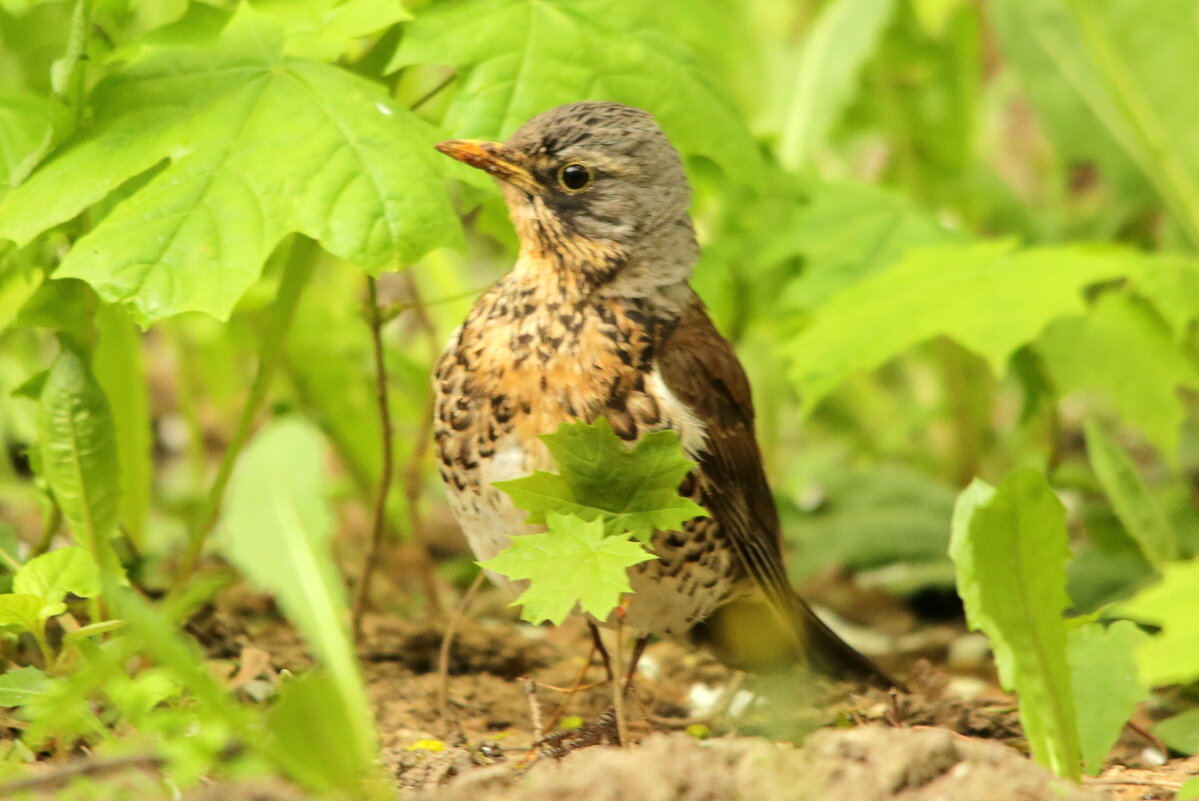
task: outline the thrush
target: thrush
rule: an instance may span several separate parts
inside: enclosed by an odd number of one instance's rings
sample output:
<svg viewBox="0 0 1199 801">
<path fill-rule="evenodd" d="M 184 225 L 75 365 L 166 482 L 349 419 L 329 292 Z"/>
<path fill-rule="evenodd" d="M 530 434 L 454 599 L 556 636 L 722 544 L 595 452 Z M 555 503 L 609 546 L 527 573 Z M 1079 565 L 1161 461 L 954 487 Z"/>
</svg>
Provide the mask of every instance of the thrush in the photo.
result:
<svg viewBox="0 0 1199 801">
<path fill-rule="evenodd" d="M 528 120 L 507 142 L 456 140 L 438 144 L 439 151 L 491 174 L 498 181 L 521 244 L 515 266 L 479 298 L 451 340 L 435 371 L 437 456 L 451 506 L 475 556 L 485 561 L 507 546 L 513 536 L 538 531 L 493 483 L 555 468 L 539 435 L 555 431 L 561 423 L 606 418 L 620 438 L 632 443 L 648 433 L 670 428 L 697 465 L 678 489 L 710 513 L 652 537 L 654 559 L 629 568 L 632 595 L 622 612 L 622 624 L 642 636 L 700 634 L 736 665 L 758 669 L 795 659 L 829 674 L 891 686 L 891 679 L 826 627 L 789 585 L 781 549 L 780 524 L 755 437 L 753 407 L 748 379 L 731 345 L 720 335 L 688 280 L 700 253 L 688 209 L 691 193 L 681 157 L 649 112 L 614 102 L 581 102 L 558 107 Z"/>
</svg>

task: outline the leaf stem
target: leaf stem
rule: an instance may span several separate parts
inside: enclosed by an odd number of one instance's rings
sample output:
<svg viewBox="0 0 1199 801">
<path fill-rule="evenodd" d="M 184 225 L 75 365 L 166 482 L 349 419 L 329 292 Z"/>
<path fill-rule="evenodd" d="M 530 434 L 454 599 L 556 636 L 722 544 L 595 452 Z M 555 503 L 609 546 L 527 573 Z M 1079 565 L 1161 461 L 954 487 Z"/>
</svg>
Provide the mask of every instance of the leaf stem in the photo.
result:
<svg viewBox="0 0 1199 801">
<path fill-rule="evenodd" d="M 390 411 L 387 373 L 381 333 L 383 324 L 378 298 L 376 278 L 367 275 L 367 313 L 371 336 L 375 373 L 375 395 L 381 428 L 382 465 L 375 499 L 371 540 L 356 591 L 352 614 L 353 633 L 356 639 L 361 639 L 361 625 L 385 529 L 387 500 L 392 478 L 394 462 L 393 444 L 394 434 Z"/>
<path fill-rule="evenodd" d="M 238 456 L 247 441 L 266 398 L 273 378 L 281 361 L 284 343 L 300 297 L 314 269 L 319 248 L 314 240 L 296 234 L 290 246 L 278 291 L 267 328 L 257 370 L 232 438 L 223 455 L 200 516 L 199 523 L 190 533 L 187 549 L 176 573 L 171 594 L 177 594 L 186 584 L 193 572 L 203 551 L 207 538 L 215 526 L 219 516 L 222 499 Z"/>
</svg>

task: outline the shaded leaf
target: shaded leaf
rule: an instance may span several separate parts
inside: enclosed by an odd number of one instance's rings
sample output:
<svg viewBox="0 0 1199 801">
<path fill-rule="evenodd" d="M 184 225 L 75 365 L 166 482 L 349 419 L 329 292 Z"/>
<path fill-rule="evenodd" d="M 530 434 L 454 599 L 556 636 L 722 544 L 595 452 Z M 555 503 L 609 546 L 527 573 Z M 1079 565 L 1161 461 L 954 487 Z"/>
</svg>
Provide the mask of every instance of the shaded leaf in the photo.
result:
<svg viewBox="0 0 1199 801">
<path fill-rule="evenodd" d="M 1199 709 L 1191 709 L 1157 723 L 1152 730 L 1170 749 L 1187 754 L 1194 754 L 1199 753 Z"/>
<path fill-rule="evenodd" d="M 1067 652 L 1067 636 L 1063 614 L 1070 604 L 1065 588 L 1068 553 L 1065 511 L 1041 474 L 1028 468 L 1010 473 L 997 489 L 977 479 L 960 494 L 954 513 L 950 551 L 958 572 L 958 591 L 964 603 L 970 628 L 985 632 L 991 641 L 1002 685 L 1018 692 L 1021 718 L 1034 757 L 1060 775 L 1077 779 L 1080 765 L 1080 747 Z"/>
<path fill-rule="evenodd" d="M 1104 760 L 1117 741 L 1124 726 L 1140 703 L 1149 697 L 1149 689 L 1138 677 L 1135 661 L 1135 652 L 1150 636 L 1130 621 L 1117 621 L 1106 627 L 1092 623 L 1071 630 L 1068 635 L 1068 654 L 1081 753 L 1085 772 L 1090 775 L 1097 775 L 1103 767 Z"/>
<path fill-rule="evenodd" d="M 622 535 L 606 536 L 603 522 L 599 519 L 588 521 L 550 511 L 545 516 L 549 532 L 512 537 L 510 546 L 491 559 L 479 564 L 484 568 L 517 580 L 529 579 L 529 586 L 512 604 L 523 606 L 522 618 L 535 623 L 547 620 L 556 625 L 561 623 L 576 606 L 604 620 L 619 601 L 621 594 L 631 591 L 626 568 L 654 558 L 644 547 Z"/>
<path fill-rule="evenodd" d="M 1177 538 L 1163 512 L 1150 494 L 1135 465 L 1125 452 L 1093 422 L 1087 422 L 1085 429 L 1088 456 L 1092 466 L 1116 512 L 1132 539 L 1138 544 L 1148 561 L 1157 566 L 1178 556 Z"/>
<path fill-rule="evenodd" d="M 17 572 L 13 581 L 13 592 L 37 596 L 48 602 L 60 602 L 69 593 L 86 599 L 99 594 L 101 587 L 100 573 L 96 561 L 85 549 L 75 546 L 69 546 L 45 553 L 26 562 Z"/>
<path fill-rule="evenodd" d="M 77 541 L 99 559 L 103 559 L 102 549 L 108 549 L 108 539 L 115 531 L 120 492 L 119 469 L 114 426 L 106 397 L 81 357 L 70 349 L 64 349 L 54 362 L 41 393 L 38 418 L 38 432 L 42 463 L 42 475 L 48 483 Z"/>
<path fill-rule="evenodd" d="M 517 506 L 530 512 L 529 523 L 546 523 L 545 513 L 551 511 L 588 520 L 603 518 L 611 533 L 629 532 L 647 543 L 655 530 L 676 530 L 686 521 L 698 516 L 707 516 L 707 512 L 696 503 L 679 495 L 678 488 L 684 476 L 696 465 L 684 455 L 676 432 L 667 430 L 644 435 L 630 450 L 617 436 L 606 419 L 600 418 L 594 424 L 562 423 L 555 433 L 540 436 L 554 458 L 560 474 L 538 471 L 527 477 L 494 484 L 509 495 Z"/>
</svg>

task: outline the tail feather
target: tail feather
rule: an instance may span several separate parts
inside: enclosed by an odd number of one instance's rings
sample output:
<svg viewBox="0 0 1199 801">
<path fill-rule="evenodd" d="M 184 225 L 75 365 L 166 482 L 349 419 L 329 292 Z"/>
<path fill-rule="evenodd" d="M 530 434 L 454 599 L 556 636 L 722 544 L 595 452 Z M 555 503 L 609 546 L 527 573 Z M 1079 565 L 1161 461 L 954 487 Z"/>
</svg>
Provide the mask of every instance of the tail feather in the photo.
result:
<svg viewBox="0 0 1199 801">
<path fill-rule="evenodd" d="M 907 689 L 871 660 L 848 644 L 821 620 L 797 594 L 788 612 L 790 626 L 784 626 L 778 615 L 762 600 L 739 600 L 723 606 L 693 632 L 696 639 L 711 647 L 722 661 L 731 666 L 759 673 L 777 672 L 791 668 L 798 662 L 816 671 L 837 679 L 858 681 L 884 689 Z"/>
</svg>

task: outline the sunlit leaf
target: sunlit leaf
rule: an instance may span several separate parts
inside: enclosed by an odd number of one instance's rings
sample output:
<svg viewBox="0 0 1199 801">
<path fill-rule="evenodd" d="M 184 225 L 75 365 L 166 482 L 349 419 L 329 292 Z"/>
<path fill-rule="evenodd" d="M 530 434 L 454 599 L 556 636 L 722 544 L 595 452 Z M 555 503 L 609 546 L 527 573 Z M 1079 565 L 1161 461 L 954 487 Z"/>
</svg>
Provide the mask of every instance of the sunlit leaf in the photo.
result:
<svg viewBox="0 0 1199 801">
<path fill-rule="evenodd" d="M 1191 709 L 1160 722 L 1154 726 L 1153 731 L 1169 748 L 1187 754 L 1194 754 L 1199 753 L 1199 709 Z"/>
<path fill-rule="evenodd" d="M 1163 565 L 1161 580 L 1137 593 L 1132 599 L 1118 605 L 1117 612 L 1136 620 L 1161 627 L 1161 631 L 1137 651 L 1137 662 L 1142 678 L 1153 686 L 1192 681 L 1199 677 L 1199 628 L 1195 620 L 1195 610 L 1199 609 L 1199 559 Z"/>
<path fill-rule="evenodd" d="M 627 531 L 647 543 L 655 530 L 676 530 L 686 521 L 698 516 L 707 516 L 706 511 L 692 500 L 679 496 L 678 487 L 684 476 L 696 465 L 684 455 L 676 432 L 667 430 L 646 434 L 630 450 L 615 434 L 606 419 L 600 418 L 592 425 L 581 423 L 562 423 L 557 432 L 540 437 L 553 455 L 560 473 L 538 471 L 526 478 L 496 482 L 496 486 L 511 496 L 515 505 L 530 512 L 529 523 L 544 523 L 549 511 L 591 520 L 603 517 L 613 533 Z"/>
<path fill-rule="evenodd" d="M 529 580 L 529 587 L 512 603 L 522 605 L 522 617 L 532 623 L 547 620 L 557 625 L 576 607 L 605 619 L 618 602 L 622 593 L 631 591 L 626 568 L 653 558 L 642 546 L 621 535 L 607 536 L 602 519 L 586 520 L 549 511 L 545 516 L 548 529 L 547 533 L 513 536 L 510 546 L 491 559 L 479 564 L 484 568 L 504 575 L 514 580 Z"/>
<path fill-rule="evenodd" d="M 1199 387 L 1199 372 L 1171 338 L 1168 331 L 1146 306 L 1118 292 L 1103 295 L 1088 314 L 1068 317 L 1055 322 L 1044 331 L 1036 346 L 1061 394 L 1079 391 L 1092 392 L 1109 399 L 1122 418 L 1137 426 L 1169 461 L 1176 461 L 1179 433 L 1185 410 L 1177 392 L 1180 386 Z"/>
<path fill-rule="evenodd" d="M 36 698 L 45 688 L 49 680 L 47 676 L 43 671 L 31 666 L 27 666 L 9 670 L 0 677 L 0 706 L 12 707 L 21 706 Z"/>
<path fill-rule="evenodd" d="M 95 560 L 85 549 L 75 545 L 55 550 L 29 560 L 17 571 L 13 581 L 13 591 L 40 597 L 47 602 L 60 602 L 69 593 L 80 597 L 89 598 L 99 594 L 101 587 L 99 568 Z"/>
<path fill-rule="evenodd" d="M 717 162 L 732 179 L 749 181 L 759 176 L 762 162 L 745 125 L 727 98 L 715 89 L 700 65 L 673 40 L 652 29 L 620 26 L 621 4 L 605 0 L 558 2 L 551 0 L 451 0 L 433 5 L 405 27 L 405 34 L 388 70 L 414 64 L 435 64 L 455 67 L 462 72 L 461 86 L 447 114 L 446 125 L 454 134 L 476 138 L 505 138 L 527 119 L 556 105 L 590 99 L 618 101 L 650 110 L 672 140 L 686 155 L 704 155 Z"/>
<path fill-rule="evenodd" d="M 813 152 L 824 145 L 838 116 L 853 97 L 860 72 L 872 53 L 894 9 L 894 0 L 835 0 L 824 6 L 802 44 L 778 150 L 781 163 L 790 168 L 805 167 Z"/>
<path fill-rule="evenodd" d="M 84 278 L 108 301 L 130 304 L 143 323 L 191 309 L 224 318 L 260 272 L 265 258 L 288 231 L 300 231 L 318 240 L 329 251 L 373 270 L 407 264 L 434 247 L 456 244 L 460 230 L 441 185 L 441 171 L 448 162 L 430 149 L 438 135 L 404 109 L 393 105 L 383 89 L 340 68 L 282 56 L 283 38 L 277 23 L 243 8 L 216 48 L 157 48 L 102 83 L 93 94 L 96 121 L 0 204 L 0 235 L 23 242 L 105 197 L 124 181 L 168 159 L 162 169 L 76 243 L 55 275 Z"/>
<path fill-rule="evenodd" d="M 1017 250 L 1011 242 L 982 242 L 968 245 L 919 248 L 909 251 L 899 262 L 843 290 L 817 309 L 810 326 L 790 343 L 791 374 L 809 411 L 852 373 L 877 367 L 914 345 L 941 334 L 986 358 L 995 374 L 1002 374 L 1011 353 L 1037 336 L 1055 318 L 1085 310 L 1082 290 L 1088 285 L 1133 271 L 1139 264 L 1135 256 L 1119 251 L 1080 247 L 1051 247 Z"/>
<path fill-rule="evenodd" d="M 1097 775 L 1102 768 L 1104 761 L 1138 704 L 1149 697 L 1149 689 L 1138 677 L 1134 653 L 1150 636 L 1130 621 L 1117 621 L 1107 627 L 1092 623 L 1071 630 L 1068 635 L 1068 649 L 1074 705 L 1078 718 L 1077 727 L 1084 769 L 1089 775 Z"/>
<path fill-rule="evenodd" d="M 364 771 L 374 757 L 373 726 L 360 672 L 348 630 L 345 589 L 328 552 L 334 519 L 325 497 L 324 459 L 326 453 L 322 437 L 312 425 L 299 419 L 280 419 L 263 428 L 240 457 L 229 485 L 222 510 L 223 552 L 251 579 L 274 594 L 288 617 L 328 669 L 341 699 L 355 723 L 351 728 L 359 767 Z"/>
<path fill-rule="evenodd" d="M 1003 686 L 1018 692 L 1021 718 L 1034 757 L 1062 776 L 1078 778 L 1081 758 L 1067 650 L 1067 635 L 1063 614 L 1070 604 L 1065 588 L 1068 551 L 1064 509 L 1040 473 L 1027 468 L 1011 473 L 996 489 L 977 479 L 960 495 L 955 509 L 950 552 L 958 571 L 958 591 L 964 603 L 970 628 L 985 632 L 991 642 Z"/>
<path fill-rule="evenodd" d="M 0 594 L 0 626 L 14 626 L 21 630 L 33 633 L 40 637 L 47 619 L 65 611 L 66 605 L 60 602 L 49 602 L 37 595 L 10 593 Z"/>
</svg>

